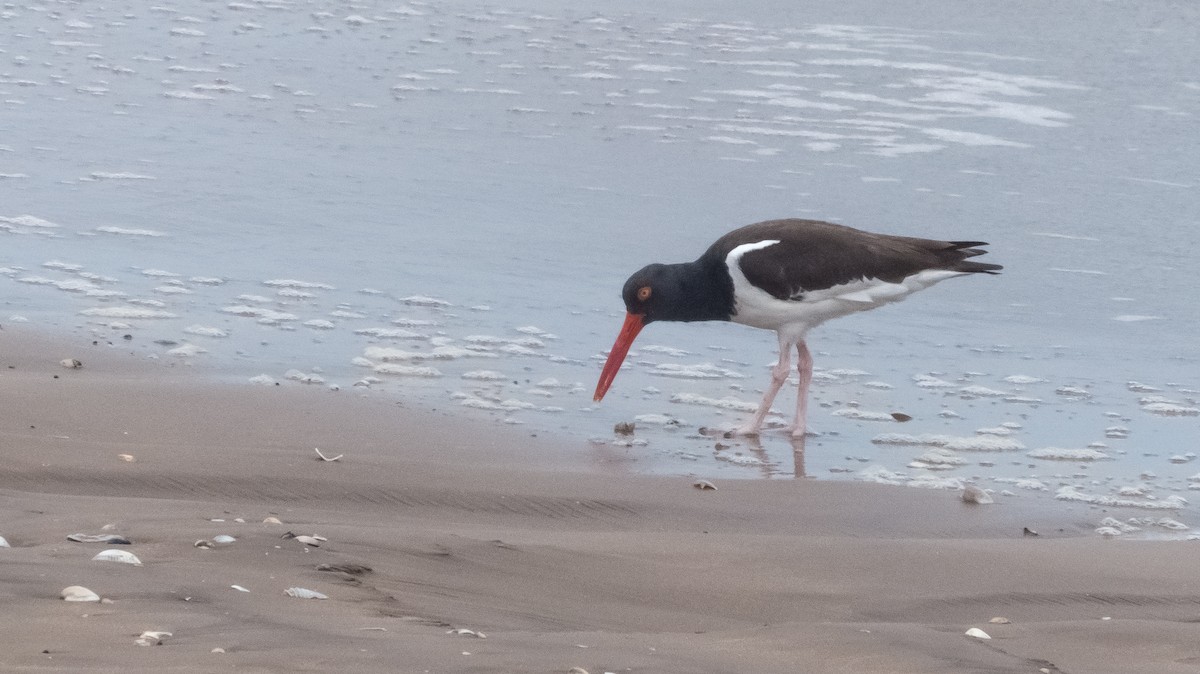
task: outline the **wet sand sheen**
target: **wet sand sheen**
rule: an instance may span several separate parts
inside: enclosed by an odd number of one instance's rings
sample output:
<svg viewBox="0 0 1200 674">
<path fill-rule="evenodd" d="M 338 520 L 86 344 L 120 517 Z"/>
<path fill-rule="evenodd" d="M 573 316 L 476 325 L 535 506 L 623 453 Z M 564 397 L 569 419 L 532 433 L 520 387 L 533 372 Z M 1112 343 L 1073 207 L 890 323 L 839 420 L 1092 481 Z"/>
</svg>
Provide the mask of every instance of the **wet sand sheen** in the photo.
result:
<svg viewBox="0 0 1200 674">
<path fill-rule="evenodd" d="M 1108 541 L 1090 533 L 1096 516 L 1084 506 L 1045 505 L 1035 499 L 974 508 L 951 493 L 856 483 L 714 479 L 717 490 L 695 490 L 691 478 L 636 475 L 611 456 L 376 400 L 303 388 L 206 385 L 192 373 L 123 356 L 106 347 L 59 343 L 7 327 L 0 371 L 3 512 L 5 613 L 0 660 L 6 670 L 205 671 L 234 667 L 272 671 L 554 671 L 727 672 L 834 671 L 876 672 L 1185 671 L 1200 661 L 1200 627 L 1193 620 L 1200 604 L 1189 542 Z M 105 545 L 67 542 L 71 532 L 99 533 L 106 526 L 129 539 L 142 567 L 91 560 Z M 83 585 L 113 603 L 66 603 L 57 597 L 69 585 Z M 147 631 L 171 632 L 160 648 L 137 648 L 134 640 Z M 326 537 L 315 547 L 280 537 L 287 532 Z M 320 602 L 285 595 L 296 586 L 329 596 Z M 223 534 L 238 540 L 207 550 L 192 544 Z M 985 642 L 963 635 L 973 626 L 993 637 Z M 58 364 L 66 355 L 83 361 L 77 371 Z M 344 458 L 320 462 L 312 448 Z"/>
</svg>

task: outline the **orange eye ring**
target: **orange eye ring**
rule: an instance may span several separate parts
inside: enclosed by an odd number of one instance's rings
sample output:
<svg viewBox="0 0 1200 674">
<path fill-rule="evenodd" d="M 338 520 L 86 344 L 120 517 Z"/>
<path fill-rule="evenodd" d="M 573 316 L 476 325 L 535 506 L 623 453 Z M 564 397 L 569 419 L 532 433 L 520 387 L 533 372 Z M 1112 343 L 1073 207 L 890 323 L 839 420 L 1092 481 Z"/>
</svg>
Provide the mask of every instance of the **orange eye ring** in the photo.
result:
<svg viewBox="0 0 1200 674">
<path fill-rule="evenodd" d="M 637 292 L 637 299 L 643 302 L 648 301 L 652 294 L 652 288 L 649 286 L 644 286 L 639 288 Z"/>
</svg>

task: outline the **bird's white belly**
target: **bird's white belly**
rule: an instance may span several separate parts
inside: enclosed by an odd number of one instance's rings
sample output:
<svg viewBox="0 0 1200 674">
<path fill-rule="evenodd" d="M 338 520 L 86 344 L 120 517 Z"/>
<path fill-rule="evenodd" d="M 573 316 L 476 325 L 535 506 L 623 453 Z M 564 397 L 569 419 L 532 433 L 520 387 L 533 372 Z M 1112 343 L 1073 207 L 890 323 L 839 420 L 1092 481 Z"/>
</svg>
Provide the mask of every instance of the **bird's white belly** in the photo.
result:
<svg viewBox="0 0 1200 674">
<path fill-rule="evenodd" d="M 921 271 L 895 283 L 872 278 L 865 278 L 824 289 L 805 292 L 799 299 L 781 300 L 751 284 L 741 270 L 740 259 L 743 254 L 778 243 L 772 240 L 739 246 L 730 252 L 725 260 L 734 284 L 735 298 L 735 313 L 730 319 L 734 322 L 777 331 L 785 327 L 801 336 L 811 328 L 833 318 L 871 309 L 901 300 L 909 295 L 945 279 L 966 273 L 938 269 Z"/>
</svg>

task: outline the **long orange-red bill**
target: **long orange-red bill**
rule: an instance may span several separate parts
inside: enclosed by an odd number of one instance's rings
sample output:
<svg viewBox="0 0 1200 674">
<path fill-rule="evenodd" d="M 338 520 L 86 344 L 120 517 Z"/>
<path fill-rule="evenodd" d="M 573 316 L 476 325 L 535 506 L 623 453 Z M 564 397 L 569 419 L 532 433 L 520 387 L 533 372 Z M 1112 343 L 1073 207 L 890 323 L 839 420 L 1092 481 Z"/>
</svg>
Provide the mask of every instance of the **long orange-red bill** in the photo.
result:
<svg viewBox="0 0 1200 674">
<path fill-rule="evenodd" d="M 645 324 L 642 315 L 627 313 L 626 319 L 605 363 L 594 396 L 594 401 L 600 401 L 604 396 L 611 385 L 625 358 L 634 340 Z"/>
</svg>

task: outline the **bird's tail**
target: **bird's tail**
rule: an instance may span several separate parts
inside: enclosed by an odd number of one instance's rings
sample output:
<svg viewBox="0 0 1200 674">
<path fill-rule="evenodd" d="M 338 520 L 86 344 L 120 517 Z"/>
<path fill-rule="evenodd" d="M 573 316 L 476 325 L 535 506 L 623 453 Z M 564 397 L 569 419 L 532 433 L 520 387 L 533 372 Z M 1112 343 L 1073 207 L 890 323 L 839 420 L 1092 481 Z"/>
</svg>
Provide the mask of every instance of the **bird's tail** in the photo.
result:
<svg viewBox="0 0 1200 674">
<path fill-rule="evenodd" d="M 949 269 L 967 273 L 981 273 L 996 274 L 1003 269 L 1002 265 L 972 261 L 967 259 L 988 253 L 988 251 L 980 247 L 989 245 L 985 242 L 971 241 L 954 241 L 948 242 L 949 246 L 943 251 L 946 255 L 955 257 Z"/>
</svg>

